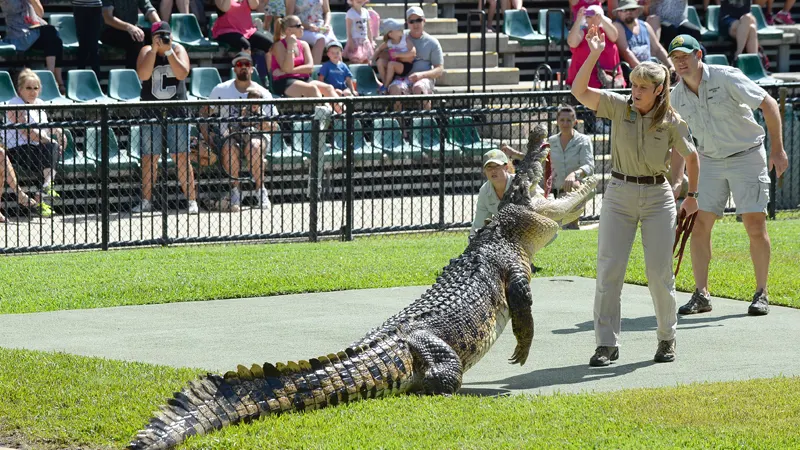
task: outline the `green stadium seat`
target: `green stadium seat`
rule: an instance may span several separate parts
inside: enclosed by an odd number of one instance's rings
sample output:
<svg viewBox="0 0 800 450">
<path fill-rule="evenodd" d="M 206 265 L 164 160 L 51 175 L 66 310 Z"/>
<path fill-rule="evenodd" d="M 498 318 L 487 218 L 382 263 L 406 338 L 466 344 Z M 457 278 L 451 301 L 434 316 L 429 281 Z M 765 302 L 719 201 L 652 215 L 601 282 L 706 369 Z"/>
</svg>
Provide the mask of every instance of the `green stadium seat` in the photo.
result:
<svg viewBox="0 0 800 450">
<path fill-rule="evenodd" d="M 112 69 L 109 73 L 109 88 L 108 86 L 109 97 L 121 101 L 139 101 L 142 87 L 136 71 L 131 69 Z"/>
<path fill-rule="evenodd" d="M 518 41 L 522 46 L 545 45 L 548 43 L 548 37 L 534 31 L 530 19 L 526 10 L 506 10 L 504 14 L 503 32 L 510 37 L 509 39 Z"/>
<path fill-rule="evenodd" d="M 9 73 L 5 71 L 0 71 L 0 103 L 5 103 L 17 96 L 14 84 L 11 77 Z"/>
<path fill-rule="evenodd" d="M 730 64 L 726 55 L 722 54 L 710 54 L 705 56 L 705 63 L 708 64 L 720 65 L 729 66 Z"/>
<path fill-rule="evenodd" d="M 702 40 L 717 40 L 720 36 L 719 25 L 720 15 L 719 17 L 720 9 L 720 5 L 709 5 L 706 14 L 706 32 L 702 34 Z M 727 36 L 724 38 L 728 38 Z"/>
<path fill-rule="evenodd" d="M 214 52 L 220 49 L 218 44 L 204 37 L 196 17 L 192 14 L 172 14 L 170 21 L 170 25 L 174 41 L 180 43 L 190 51 L 203 51 Z"/>
<path fill-rule="evenodd" d="M 302 155 L 308 157 L 312 155 L 312 131 L 313 125 L 311 121 L 306 120 L 293 122 L 292 127 L 292 145 L 291 149 L 295 152 L 300 151 Z M 333 149 L 326 143 L 323 150 L 324 154 L 323 160 L 329 162 L 334 160 L 338 161 L 342 160 L 344 155 L 341 150 Z"/>
<path fill-rule="evenodd" d="M 191 71 L 190 95 L 196 99 L 207 99 L 213 89 L 222 82 L 220 75 L 217 69 L 212 67 L 193 67 Z"/>
<path fill-rule="evenodd" d="M 270 136 L 270 147 L 266 153 L 265 151 L 265 159 L 272 165 L 291 165 L 302 164 L 305 158 L 303 154 L 300 150 L 295 150 L 285 144 L 284 133 L 276 132 Z"/>
<path fill-rule="evenodd" d="M 141 14 L 138 14 L 137 26 L 145 30 L 150 30 L 152 25 L 152 23 L 148 21 L 144 14 L 139 13 Z"/>
<path fill-rule="evenodd" d="M 16 55 L 17 53 L 16 48 L 13 44 L 1 43 L 0 44 L 0 57 L 12 57 Z"/>
<path fill-rule="evenodd" d="M 784 34 L 782 30 L 776 27 L 768 25 L 765 18 L 761 7 L 754 3 L 751 7 L 751 12 L 754 16 L 756 20 L 758 37 L 759 41 L 764 40 L 769 40 L 782 39 Z"/>
<path fill-rule="evenodd" d="M 569 30 L 566 25 L 567 21 L 564 15 L 563 11 L 555 10 L 540 9 L 538 17 L 538 33 L 547 36 L 551 42 L 558 44 L 565 42 L 569 33 Z M 550 18 L 550 25 L 548 30 L 547 26 L 547 21 L 548 11 Z"/>
<path fill-rule="evenodd" d="M 212 13 L 209 18 L 207 30 L 207 37 L 209 40 L 213 40 L 212 30 L 214 24 L 218 18 L 218 13 Z"/>
<path fill-rule="evenodd" d="M 260 85 L 266 87 L 266 85 L 264 81 L 264 78 L 260 76 L 258 70 L 254 65 L 253 68 L 252 79 L 258 83 Z M 230 72 L 230 79 L 231 79 L 235 78 L 235 68 L 231 67 Z"/>
<path fill-rule="evenodd" d="M 364 96 L 377 95 L 379 86 L 377 77 L 372 67 L 366 64 L 354 64 L 349 66 L 352 73 L 357 84 L 356 88 L 359 94 Z"/>
<path fill-rule="evenodd" d="M 114 100 L 106 96 L 102 91 L 96 75 L 92 70 L 70 70 L 67 75 L 67 97 L 72 100 L 78 102 L 114 102 Z"/>
<path fill-rule="evenodd" d="M 434 119 L 430 117 L 415 117 L 412 121 L 413 126 L 412 141 L 412 146 L 420 148 L 431 158 L 438 159 L 439 154 L 442 149 L 440 140 L 441 136 L 440 131 L 440 127 Z M 461 154 L 461 149 L 446 140 L 444 150 L 446 158 L 451 159 Z"/>
<path fill-rule="evenodd" d="M 44 102 L 56 104 L 70 104 L 74 102 L 68 99 L 61 94 L 54 76 L 53 73 L 47 70 L 35 70 L 34 73 L 40 78 L 42 90 L 41 90 L 39 98 Z"/>
<path fill-rule="evenodd" d="M 73 134 L 69 129 L 62 129 L 67 139 L 67 147 L 64 149 L 63 158 L 60 169 L 68 173 L 96 171 L 97 165 L 94 161 L 87 159 L 85 155 L 81 152 L 77 151 Z"/>
<path fill-rule="evenodd" d="M 140 168 L 140 161 L 136 158 L 132 157 L 130 153 L 125 153 L 121 152 L 116 134 L 113 129 L 109 129 L 108 144 L 109 142 L 109 169 L 115 171 L 120 171 Z M 102 147 L 101 129 L 97 127 L 86 128 L 84 146 L 86 155 L 89 159 L 93 160 L 98 167 L 101 165 Z"/>
<path fill-rule="evenodd" d="M 344 46 L 347 41 L 346 13 L 342 12 L 331 12 L 330 15 L 331 16 L 330 25 L 333 31 L 335 38 Z"/>
<path fill-rule="evenodd" d="M 750 79 L 760 85 L 770 85 L 783 83 L 784 82 L 768 75 L 761 62 L 761 60 L 758 54 L 740 54 L 737 60 L 737 67 Z"/>
<path fill-rule="evenodd" d="M 478 132 L 473 118 L 469 116 L 457 116 L 449 119 L 449 123 L 447 129 L 447 136 L 449 141 L 462 149 L 464 155 L 472 157 L 481 156 L 487 151 L 499 148 L 499 144 L 490 140 L 482 139 Z"/>
<path fill-rule="evenodd" d="M 57 29 L 59 36 L 62 40 L 64 49 L 76 51 L 78 47 L 78 42 L 74 18 L 72 14 L 51 14 L 48 20 L 49 24 L 53 26 Z"/>
<path fill-rule="evenodd" d="M 385 155 L 381 150 L 374 147 L 368 142 L 365 141 L 362 124 L 359 119 L 355 119 L 353 127 L 353 149 L 354 161 L 372 161 L 384 159 Z M 344 120 L 339 119 L 334 121 L 333 128 L 334 132 L 333 139 L 333 148 L 346 154 L 346 125 Z"/>
<path fill-rule="evenodd" d="M 717 40 L 719 36 L 718 32 L 713 32 L 707 29 L 702 23 L 695 7 L 693 6 L 688 6 L 687 14 L 689 22 L 701 31 L 701 41 L 710 41 Z"/>
<path fill-rule="evenodd" d="M 387 154 L 391 159 L 395 160 L 412 159 L 421 159 L 423 153 L 421 148 L 414 148 L 403 139 L 403 133 L 397 120 L 393 118 L 383 118 L 373 120 L 373 146 Z"/>
<path fill-rule="evenodd" d="M 314 65 L 312 71 L 310 79 L 313 80 L 317 80 L 318 78 L 319 72 L 321 68 L 321 64 L 316 64 L 318 65 Z"/>
</svg>

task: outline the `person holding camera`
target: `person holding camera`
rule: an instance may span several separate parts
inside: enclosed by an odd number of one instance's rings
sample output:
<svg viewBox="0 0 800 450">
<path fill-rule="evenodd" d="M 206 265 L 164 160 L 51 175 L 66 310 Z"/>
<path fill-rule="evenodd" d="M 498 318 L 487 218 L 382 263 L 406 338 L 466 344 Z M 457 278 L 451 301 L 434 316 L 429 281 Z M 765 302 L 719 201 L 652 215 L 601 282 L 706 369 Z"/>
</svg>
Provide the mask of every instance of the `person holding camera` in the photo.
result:
<svg viewBox="0 0 800 450">
<path fill-rule="evenodd" d="M 190 71 L 190 62 L 188 54 L 182 45 L 172 42 L 170 25 L 162 21 L 152 25 L 151 30 L 153 43 L 143 47 L 137 61 L 137 73 L 142 83 L 141 101 L 153 101 L 186 100 L 186 79 Z M 132 210 L 136 213 L 152 211 L 152 188 L 157 178 L 159 157 L 162 152 L 163 141 L 161 123 L 141 125 L 142 135 L 141 141 L 142 165 L 142 203 Z M 193 169 L 189 161 L 189 124 L 170 124 L 166 126 L 167 136 L 167 145 L 172 159 L 176 161 L 181 188 L 188 200 L 188 212 L 196 215 L 199 211 L 196 198 Z M 187 117 L 184 108 L 176 107 L 167 109 L 166 116 L 172 118 Z M 160 117 L 162 112 L 161 108 L 152 108 L 149 112 Z M 142 115 L 147 117 L 148 109 L 143 108 Z"/>
</svg>

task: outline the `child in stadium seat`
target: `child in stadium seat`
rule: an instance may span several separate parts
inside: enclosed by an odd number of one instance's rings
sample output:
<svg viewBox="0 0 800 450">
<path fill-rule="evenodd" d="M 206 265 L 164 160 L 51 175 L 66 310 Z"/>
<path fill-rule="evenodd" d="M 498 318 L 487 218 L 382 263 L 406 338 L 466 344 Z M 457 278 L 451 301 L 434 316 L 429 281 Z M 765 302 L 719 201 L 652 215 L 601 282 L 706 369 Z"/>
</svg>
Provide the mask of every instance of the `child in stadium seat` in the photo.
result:
<svg viewBox="0 0 800 450">
<path fill-rule="evenodd" d="M 353 77 L 352 73 L 348 67 L 342 60 L 342 45 L 337 41 L 333 41 L 327 45 L 327 55 L 330 60 L 323 64 L 319 72 L 318 79 L 333 86 L 339 96 L 350 96 L 357 95 L 356 89 L 353 85 Z"/>
<path fill-rule="evenodd" d="M 347 32 L 347 41 L 344 50 L 344 57 L 348 59 L 351 64 L 367 64 L 371 59 L 375 49 L 375 44 L 370 23 L 370 15 L 368 10 L 362 6 L 366 5 L 367 0 L 349 0 L 352 6 L 347 12 L 346 16 Z"/>
</svg>

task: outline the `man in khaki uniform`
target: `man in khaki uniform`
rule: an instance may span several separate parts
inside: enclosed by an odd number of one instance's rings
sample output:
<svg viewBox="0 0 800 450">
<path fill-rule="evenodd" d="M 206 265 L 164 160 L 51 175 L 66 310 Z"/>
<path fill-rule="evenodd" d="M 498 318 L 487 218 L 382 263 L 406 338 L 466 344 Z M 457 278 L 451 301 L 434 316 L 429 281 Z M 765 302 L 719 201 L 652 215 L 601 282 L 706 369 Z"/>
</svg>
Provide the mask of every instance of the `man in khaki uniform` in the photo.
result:
<svg viewBox="0 0 800 450">
<path fill-rule="evenodd" d="M 769 199 L 769 176 L 764 141 L 765 131 L 754 119 L 753 109 L 760 108 L 770 133 L 771 146 L 769 168 L 775 167 L 777 176 L 781 176 L 788 166 L 788 160 L 783 147 L 780 112 L 776 101 L 759 86 L 750 80 L 737 68 L 703 64 L 700 44 L 689 35 L 679 35 L 670 43 L 669 53 L 682 80 L 672 92 L 673 105 L 689 124 L 697 141 L 700 158 L 699 192 L 688 193 L 698 198 L 699 210 L 692 234 L 691 253 L 696 289 L 690 301 L 679 309 L 682 315 L 711 311 L 708 283 L 708 272 L 711 255 L 711 232 L 716 219 L 722 215 L 731 192 L 738 212 L 741 215 L 750 240 L 750 250 L 755 272 L 757 287 L 747 313 L 753 315 L 764 315 L 768 313 L 767 281 L 770 258 L 770 242 L 766 227 L 766 210 Z"/>
<path fill-rule="evenodd" d="M 606 366 L 619 357 L 619 337 L 621 330 L 621 293 L 630 253 L 639 223 L 641 227 L 648 285 L 656 311 L 658 345 L 654 360 L 658 362 L 672 362 L 676 356 L 675 336 L 677 320 L 675 290 L 672 262 L 672 246 L 676 224 L 676 208 L 672 190 L 667 178 L 672 149 L 677 150 L 685 159 L 689 175 L 690 190 L 696 189 L 698 172 L 696 152 L 687 125 L 670 107 L 669 72 L 665 66 L 649 62 L 642 63 L 631 72 L 632 89 L 630 97 L 588 87 L 589 75 L 605 45 L 595 28 L 586 35 L 591 53 L 580 69 L 571 91 L 581 103 L 597 112 L 597 117 L 611 119 L 612 178 L 604 194 L 599 226 L 594 323 L 597 347 L 589 362 L 590 366 Z M 690 197 L 680 206 L 689 214 L 697 209 L 696 201 Z"/>
</svg>

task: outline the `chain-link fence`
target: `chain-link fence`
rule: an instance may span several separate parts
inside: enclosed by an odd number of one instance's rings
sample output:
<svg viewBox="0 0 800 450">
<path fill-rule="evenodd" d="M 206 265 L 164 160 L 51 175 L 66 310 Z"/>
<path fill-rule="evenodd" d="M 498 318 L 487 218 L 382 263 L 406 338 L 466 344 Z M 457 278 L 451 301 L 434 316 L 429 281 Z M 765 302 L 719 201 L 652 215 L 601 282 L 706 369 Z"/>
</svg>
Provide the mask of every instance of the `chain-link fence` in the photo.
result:
<svg viewBox="0 0 800 450">
<path fill-rule="evenodd" d="M 773 85 L 767 88 L 768 92 L 779 101 L 781 112 L 783 132 L 783 143 L 789 159 L 789 167 L 780 179 L 776 179 L 774 172 L 770 174 L 772 181 L 770 195 L 771 200 L 769 210 L 769 214 L 772 219 L 800 219 L 800 84 Z M 765 144 L 769 154 L 771 146 L 768 130 Z M 764 125 L 763 115 L 758 114 L 759 121 Z"/>
<path fill-rule="evenodd" d="M 358 235 L 408 231 L 462 229 L 472 224 L 479 189 L 485 181 L 481 161 L 483 153 L 505 144 L 524 153 L 530 129 L 543 122 L 553 135 L 558 132 L 556 121 L 558 105 L 575 102 L 568 92 L 345 98 L 333 103 L 317 99 L 248 100 L 158 103 L 150 102 L 69 105 L 1 106 L 6 121 L 0 127 L 0 139 L 9 157 L 3 165 L 5 182 L 0 209 L 6 220 L 0 226 L 1 253 L 237 240 L 296 239 L 313 241 L 329 235 L 349 240 Z M 800 150 L 797 87 L 789 86 L 784 138 L 791 166 L 773 196 L 777 210 L 796 208 L 800 198 Z M 578 128 L 592 141 L 594 171 L 601 179 L 596 197 L 587 204 L 583 220 L 598 218 L 605 186 L 611 170 L 609 126 L 586 109 L 578 108 Z"/>
</svg>

